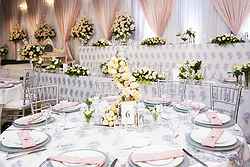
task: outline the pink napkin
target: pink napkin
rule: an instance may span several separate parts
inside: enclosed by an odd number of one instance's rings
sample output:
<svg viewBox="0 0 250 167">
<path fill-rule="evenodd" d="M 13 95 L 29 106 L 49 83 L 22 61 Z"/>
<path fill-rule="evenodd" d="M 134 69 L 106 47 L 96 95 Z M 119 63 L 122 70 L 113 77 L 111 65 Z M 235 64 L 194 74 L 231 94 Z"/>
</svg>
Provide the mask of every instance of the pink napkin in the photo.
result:
<svg viewBox="0 0 250 167">
<path fill-rule="evenodd" d="M 223 124 L 220 118 L 219 118 L 217 113 L 215 112 L 209 111 L 211 112 L 206 112 L 206 115 L 210 122 L 215 125 L 223 125 Z"/>
<path fill-rule="evenodd" d="M 223 129 L 213 128 L 212 130 L 205 139 L 204 138 L 201 144 L 204 146 L 213 147 L 215 147 L 215 145 L 222 135 L 224 131 Z"/>
<path fill-rule="evenodd" d="M 32 116 L 27 118 L 24 120 L 24 124 L 30 125 L 28 124 L 30 124 L 34 121 L 40 118 L 41 118 L 42 114 L 34 114 L 36 115 L 32 115 Z"/>
<path fill-rule="evenodd" d="M 59 155 L 57 156 L 49 157 L 48 160 L 50 160 L 54 161 L 67 163 L 74 164 L 85 164 L 92 165 L 103 166 L 104 162 L 103 160 L 97 157 L 85 157 L 83 158 L 70 156 L 64 155 Z"/>
<path fill-rule="evenodd" d="M 57 110 L 65 109 L 66 108 L 73 107 L 79 105 L 79 103 L 77 102 L 68 102 L 62 101 L 64 102 L 61 102 L 53 107 Z"/>
<path fill-rule="evenodd" d="M 181 150 L 172 150 L 170 151 L 159 152 L 153 153 L 133 153 L 131 157 L 132 161 L 135 162 L 141 162 L 154 161 L 165 160 L 169 159 L 176 158 L 184 156 L 184 152 Z"/>
<path fill-rule="evenodd" d="M 28 130 L 22 130 L 18 132 L 17 133 L 21 141 L 22 145 L 23 148 L 27 148 L 35 146 L 35 143 L 33 141 L 33 139 L 32 139 Z"/>
</svg>

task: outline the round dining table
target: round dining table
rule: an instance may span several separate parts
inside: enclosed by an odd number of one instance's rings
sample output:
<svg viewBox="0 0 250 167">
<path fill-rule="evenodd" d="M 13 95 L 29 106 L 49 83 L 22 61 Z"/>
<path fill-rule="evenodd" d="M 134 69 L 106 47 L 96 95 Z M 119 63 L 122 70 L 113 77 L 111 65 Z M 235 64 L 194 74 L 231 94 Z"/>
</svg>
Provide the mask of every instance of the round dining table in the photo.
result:
<svg viewBox="0 0 250 167">
<path fill-rule="evenodd" d="M 193 130 L 201 128 L 200 126 L 194 125 L 192 119 L 194 116 L 194 112 L 184 113 L 175 111 L 172 106 L 165 106 L 161 108 L 159 119 L 153 119 L 151 113 L 145 110 L 144 117 L 144 122 L 139 127 L 131 126 L 119 126 L 111 127 L 105 126 L 99 123 L 101 117 L 102 111 L 97 111 L 95 112 L 91 121 L 87 123 L 82 113 L 83 111 L 84 105 L 83 103 L 80 111 L 64 114 L 60 114 L 51 112 L 50 115 L 55 118 L 55 121 L 42 126 L 34 127 L 29 127 L 46 133 L 51 137 L 51 141 L 46 145 L 44 150 L 36 152 L 30 154 L 26 154 L 7 160 L 8 153 L 4 152 L 0 152 L 0 167 L 51 167 L 51 163 L 44 163 L 48 157 L 57 155 L 71 150 L 80 149 L 87 149 L 98 150 L 105 153 L 108 157 L 109 166 L 116 158 L 117 160 L 116 167 L 120 166 L 124 167 L 129 166 L 128 162 L 128 158 L 131 153 L 139 149 L 147 147 L 160 146 L 160 147 L 167 146 L 184 149 L 197 159 L 205 163 L 210 167 L 214 163 L 221 167 L 230 165 L 239 166 L 249 166 L 250 155 L 248 146 L 241 130 L 237 124 L 231 127 L 224 128 L 224 131 L 228 132 L 238 139 L 240 143 L 240 146 L 230 151 L 211 151 L 196 148 L 188 143 L 187 138 L 187 134 Z M 199 163 L 195 159 L 190 156 L 187 156 L 181 166 L 199 166 Z M 0 139 L 1 141 L 4 137 L 6 132 L 18 129 L 17 127 L 11 126 L 1 134 Z M 99 110 L 103 107 L 99 106 Z M 144 104 L 139 105 L 143 106 Z"/>
</svg>

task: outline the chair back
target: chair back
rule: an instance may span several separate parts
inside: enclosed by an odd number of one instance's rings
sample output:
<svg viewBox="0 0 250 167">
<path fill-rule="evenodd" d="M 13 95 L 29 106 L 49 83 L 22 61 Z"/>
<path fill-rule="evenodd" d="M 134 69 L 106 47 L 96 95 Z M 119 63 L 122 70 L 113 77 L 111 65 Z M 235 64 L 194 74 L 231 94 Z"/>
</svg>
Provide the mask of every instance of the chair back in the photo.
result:
<svg viewBox="0 0 250 167">
<path fill-rule="evenodd" d="M 210 89 L 211 107 L 212 110 L 216 110 L 220 112 L 224 113 L 231 116 L 232 121 L 234 121 L 234 123 L 237 123 L 238 114 L 240 102 L 242 87 L 238 86 L 222 85 L 217 85 L 211 84 Z"/>
<path fill-rule="evenodd" d="M 184 80 L 178 81 L 160 80 L 158 82 L 158 93 L 159 97 L 166 97 L 170 98 L 174 101 L 183 101 L 185 97 L 186 87 L 186 81 Z"/>
<path fill-rule="evenodd" d="M 96 79 L 95 84 L 95 96 L 102 96 L 100 97 L 111 96 L 117 95 L 119 94 L 119 90 L 118 89 L 114 83 L 111 78 L 99 78 L 101 79 Z"/>
<path fill-rule="evenodd" d="M 28 88 L 29 99 L 31 104 L 31 108 L 32 114 L 34 114 L 40 112 L 45 109 L 49 108 L 52 105 L 54 105 L 58 103 L 59 97 L 58 90 L 58 86 L 56 85 L 47 85 L 45 86 L 33 87 L 29 89 Z"/>
</svg>

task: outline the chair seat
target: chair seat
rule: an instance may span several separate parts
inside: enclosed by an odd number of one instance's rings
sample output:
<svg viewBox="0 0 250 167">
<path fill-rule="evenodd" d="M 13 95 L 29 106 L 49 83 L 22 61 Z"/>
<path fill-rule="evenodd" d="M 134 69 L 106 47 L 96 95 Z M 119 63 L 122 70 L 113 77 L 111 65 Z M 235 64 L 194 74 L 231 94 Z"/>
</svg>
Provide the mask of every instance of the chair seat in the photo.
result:
<svg viewBox="0 0 250 167">
<path fill-rule="evenodd" d="M 30 103 L 27 99 L 24 105 L 23 103 L 25 102 L 23 100 L 19 100 L 17 101 L 12 101 L 6 104 L 5 104 L 3 108 L 6 109 L 15 109 L 20 110 L 30 108 Z"/>
</svg>

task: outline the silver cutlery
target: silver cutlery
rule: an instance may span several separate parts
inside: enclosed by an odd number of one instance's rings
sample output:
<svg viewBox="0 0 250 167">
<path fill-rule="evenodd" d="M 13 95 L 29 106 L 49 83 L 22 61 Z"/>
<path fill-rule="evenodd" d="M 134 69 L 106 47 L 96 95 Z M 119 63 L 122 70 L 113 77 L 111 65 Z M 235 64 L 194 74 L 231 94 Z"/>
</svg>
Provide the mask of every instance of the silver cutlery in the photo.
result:
<svg viewBox="0 0 250 167">
<path fill-rule="evenodd" d="M 208 165 L 201 161 L 201 160 L 194 156 L 186 150 L 184 149 L 182 149 L 185 154 L 186 154 L 193 159 L 202 165 L 202 166 L 207 167 L 208 167 Z"/>
<path fill-rule="evenodd" d="M 47 150 L 47 148 L 41 148 L 37 149 L 25 152 L 19 153 L 14 153 L 8 154 L 10 153 L 7 154 L 6 159 L 7 160 L 19 157 L 27 155 L 34 153 L 35 153 Z"/>
</svg>

